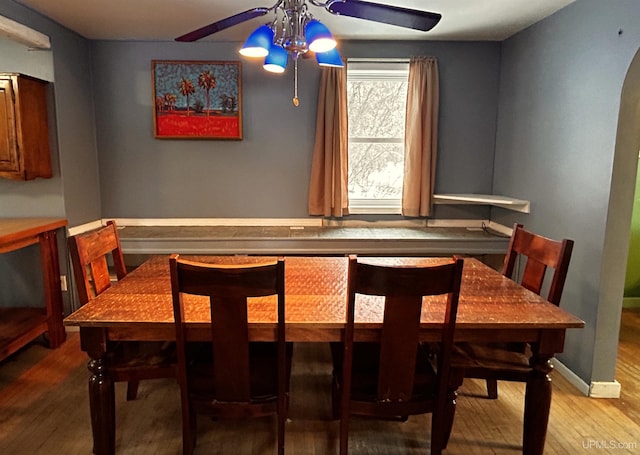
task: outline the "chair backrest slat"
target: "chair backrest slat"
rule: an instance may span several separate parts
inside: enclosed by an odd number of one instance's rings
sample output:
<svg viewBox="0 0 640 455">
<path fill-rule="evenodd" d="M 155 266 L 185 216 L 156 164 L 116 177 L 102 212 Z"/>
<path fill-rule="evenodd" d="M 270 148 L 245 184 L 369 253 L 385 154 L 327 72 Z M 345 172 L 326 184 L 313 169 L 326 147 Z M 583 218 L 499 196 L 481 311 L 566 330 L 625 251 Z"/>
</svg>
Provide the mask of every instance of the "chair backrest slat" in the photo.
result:
<svg viewBox="0 0 640 455">
<path fill-rule="evenodd" d="M 549 289 L 547 300 L 557 305 L 559 304 L 567 274 L 574 241 L 567 239 L 558 241 L 535 234 L 524 229 L 522 225 L 516 222 L 505 259 L 502 274 L 510 278 L 515 279 L 516 262 L 519 257 L 527 258 L 520 282 L 522 286 L 540 295 L 542 291 L 548 267 L 554 270 Z"/>
<path fill-rule="evenodd" d="M 380 349 L 380 365 L 378 375 L 378 400 L 410 400 L 414 384 L 417 349 L 420 325 L 420 318 L 422 303 L 422 297 L 405 297 L 391 296 L 386 298 L 382 335 Z"/>
<path fill-rule="evenodd" d="M 68 241 L 75 279 L 77 284 L 79 301 L 83 305 L 103 292 L 111 286 L 108 264 L 108 258 L 111 257 L 118 281 L 127 275 L 127 272 L 115 221 L 108 221 L 106 226 L 84 233 L 69 237 Z"/>
</svg>

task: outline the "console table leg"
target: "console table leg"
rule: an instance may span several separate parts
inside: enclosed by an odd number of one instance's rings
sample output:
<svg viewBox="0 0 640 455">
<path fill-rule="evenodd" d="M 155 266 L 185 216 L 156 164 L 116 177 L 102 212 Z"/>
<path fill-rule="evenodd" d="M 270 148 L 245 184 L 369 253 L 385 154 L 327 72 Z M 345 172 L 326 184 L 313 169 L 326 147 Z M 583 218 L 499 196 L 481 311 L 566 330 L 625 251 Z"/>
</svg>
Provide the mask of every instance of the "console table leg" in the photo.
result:
<svg viewBox="0 0 640 455">
<path fill-rule="evenodd" d="M 56 231 L 47 231 L 39 235 L 39 243 L 40 247 L 47 315 L 47 322 L 50 348 L 57 348 L 64 342 L 66 335 L 63 324 L 63 310 L 60 277 L 60 270 Z"/>
</svg>

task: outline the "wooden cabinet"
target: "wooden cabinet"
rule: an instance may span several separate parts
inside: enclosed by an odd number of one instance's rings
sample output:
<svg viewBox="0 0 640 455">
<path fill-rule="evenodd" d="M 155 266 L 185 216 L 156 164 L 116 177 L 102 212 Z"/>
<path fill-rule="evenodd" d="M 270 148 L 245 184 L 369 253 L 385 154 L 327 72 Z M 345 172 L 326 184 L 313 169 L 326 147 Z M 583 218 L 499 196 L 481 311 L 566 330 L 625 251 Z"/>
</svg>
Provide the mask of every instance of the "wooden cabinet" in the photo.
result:
<svg viewBox="0 0 640 455">
<path fill-rule="evenodd" d="M 0 177 L 18 180 L 30 180 L 39 177 L 48 178 L 52 176 L 47 115 L 47 82 L 28 76 L 11 73 L 0 73 Z"/>
</svg>

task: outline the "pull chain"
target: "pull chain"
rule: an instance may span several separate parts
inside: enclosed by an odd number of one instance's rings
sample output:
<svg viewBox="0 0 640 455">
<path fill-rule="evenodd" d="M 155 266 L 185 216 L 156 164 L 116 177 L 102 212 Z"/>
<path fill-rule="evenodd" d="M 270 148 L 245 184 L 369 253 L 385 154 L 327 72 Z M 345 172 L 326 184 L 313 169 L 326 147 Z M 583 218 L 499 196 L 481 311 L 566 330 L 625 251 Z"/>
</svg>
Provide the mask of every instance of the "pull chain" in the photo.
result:
<svg viewBox="0 0 640 455">
<path fill-rule="evenodd" d="M 298 60 L 297 55 L 294 55 L 294 96 L 292 101 L 293 101 L 294 106 L 298 107 L 299 105 L 298 92 Z"/>
</svg>

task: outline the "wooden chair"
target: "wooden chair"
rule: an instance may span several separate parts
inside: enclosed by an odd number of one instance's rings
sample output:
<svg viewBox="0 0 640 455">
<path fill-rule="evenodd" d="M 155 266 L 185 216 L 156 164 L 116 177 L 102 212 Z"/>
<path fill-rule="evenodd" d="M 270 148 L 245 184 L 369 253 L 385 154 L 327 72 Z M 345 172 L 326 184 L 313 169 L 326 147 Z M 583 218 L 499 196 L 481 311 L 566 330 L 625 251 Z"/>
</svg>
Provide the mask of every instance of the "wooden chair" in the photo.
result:
<svg viewBox="0 0 640 455">
<path fill-rule="evenodd" d="M 183 260 L 174 254 L 170 259 L 171 280 L 178 356 L 178 380 L 181 391 L 183 434 L 183 454 L 192 454 L 196 443 L 196 414 L 204 414 L 217 418 L 240 419 L 277 414 L 277 453 L 284 454 L 285 421 L 287 409 L 292 347 L 285 339 L 284 259 L 269 263 L 234 265 L 208 264 Z M 248 325 L 248 297 L 277 296 L 277 342 L 249 342 Z M 210 341 L 205 343 L 188 343 L 186 339 L 185 314 L 191 311 L 208 311 L 211 318 Z M 208 301 L 198 303 L 195 296 L 208 296 Z"/>
<path fill-rule="evenodd" d="M 343 343 L 332 343 L 334 365 L 333 388 L 334 417 L 340 415 L 340 455 L 347 455 L 349 420 L 351 414 L 390 419 L 406 419 L 409 415 L 433 413 L 431 432 L 431 454 L 440 454 L 447 444 L 454 419 L 456 390 L 463 378 L 451 378 L 449 365 L 456 318 L 463 262 L 460 258 L 449 264 L 420 267 L 395 267 L 365 264 L 350 256 L 349 263 L 347 317 Z M 354 324 L 356 300 L 365 299 L 357 304 L 366 305 L 366 296 L 385 296 L 384 320 L 380 342 L 354 342 Z M 435 352 L 427 349 L 419 342 L 420 322 L 423 310 L 423 296 L 447 294 L 436 311 L 443 313 L 443 326 L 438 338 L 440 342 Z"/>
<path fill-rule="evenodd" d="M 69 237 L 68 242 L 80 304 L 84 305 L 110 287 L 111 282 L 108 264 L 108 257 L 112 260 L 117 279 L 123 279 L 127 273 L 116 225 L 114 221 L 108 221 L 106 226 L 84 233 Z M 109 373 L 113 380 L 119 382 L 127 382 L 127 400 L 135 400 L 140 380 L 175 377 L 175 344 L 162 342 L 118 342 L 112 354 L 106 359 Z"/>
<path fill-rule="evenodd" d="M 505 259 L 502 274 L 516 281 L 516 263 L 524 267 L 519 281 L 522 286 L 539 295 L 543 292 L 548 269 L 554 269 L 548 288 L 547 300 L 555 305 L 559 304 L 566 278 L 574 241 L 567 239 L 560 241 L 550 239 L 525 230 L 521 224 L 515 224 Z M 529 363 L 531 352 L 529 345 L 515 344 L 478 344 L 466 343 L 456 345 L 453 362 L 455 366 L 464 368 L 464 377 L 486 379 L 488 397 L 495 400 L 498 396 L 497 380 L 525 382 L 531 369 Z"/>
</svg>

